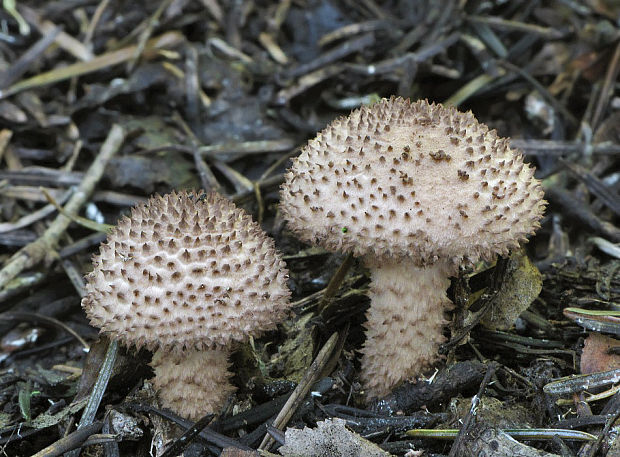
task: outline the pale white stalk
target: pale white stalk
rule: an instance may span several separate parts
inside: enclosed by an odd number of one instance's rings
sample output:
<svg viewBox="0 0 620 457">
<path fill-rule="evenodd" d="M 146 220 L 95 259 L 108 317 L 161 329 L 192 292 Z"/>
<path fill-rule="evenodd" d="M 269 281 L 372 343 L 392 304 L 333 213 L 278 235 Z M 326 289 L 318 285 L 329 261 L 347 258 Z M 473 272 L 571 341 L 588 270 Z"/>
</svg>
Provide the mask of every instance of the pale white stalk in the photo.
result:
<svg viewBox="0 0 620 457">
<path fill-rule="evenodd" d="M 447 263 L 441 262 L 425 267 L 419 267 L 410 261 L 395 262 L 371 265 L 371 284 L 369 294 L 371 305 L 367 312 L 366 341 L 362 351 L 363 355 L 361 376 L 368 398 L 378 398 L 386 395 L 396 386 L 402 382 L 422 373 L 439 358 L 438 347 L 445 339 L 442 332 L 445 323 L 444 312 L 452 307 L 452 302 L 448 299 L 446 291 L 450 284 L 449 277 L 453 272 Z"/>
<path fill-rule="evenodd" d="M 155 372 L 155 377 L 151 380 L 163 406 L 186 418 L 197 420 L 209 413 L 218 413 L 224 405 L 227 399 L 237 389 L 228 381 L 232 375 L 228 370 L 230 350 L 225 347 L 216 349 L 192 350 L 181 352 L 170 352 L 159 350 L 154 354 L 151 364 Z"/>
</svg>

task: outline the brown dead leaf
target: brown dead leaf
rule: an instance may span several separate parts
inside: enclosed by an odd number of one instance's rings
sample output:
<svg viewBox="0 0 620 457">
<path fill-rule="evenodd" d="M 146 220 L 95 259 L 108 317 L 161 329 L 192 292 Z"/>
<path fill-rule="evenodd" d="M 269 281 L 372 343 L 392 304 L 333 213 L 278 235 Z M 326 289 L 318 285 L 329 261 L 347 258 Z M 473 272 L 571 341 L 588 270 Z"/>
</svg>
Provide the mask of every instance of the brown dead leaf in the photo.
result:
<svg viewBox="0 0 620 457">
<path fill-rule="evenodd" d="M 602 335 L 598 333 L 592 333 L 586 338 L 581 357 L 580 369 L 582 374 L 587 374 L 611 370 L 620 368 L 620 355 L 610 353 L 610 349 L 616 347 L 620 346 L 620 341 L 616 339 Z"/>
<path fill-rule="evenodd" d="M 346 428 L 346 420 L 336 418 L 318 422 L 315 430 L 307 427 L 303 429 L 287 428 L 285 435 L 286 444 L 279 448 L 280 454 L 287 457 L 335 457 L 346 456 L 369 457 L 390 457 L 391 455 L 373 443 Z"/>
<path fill-rule="evenodd" d="M 483 325 L 492 330 L 506 330 L 512 327 L 521 313 L 529 307 L 539 294 L 542 288 L 542 276 L 540 272 L 523 251 L 518 251 L 511 256 L 508 275 L 506 280 L 502 285 L 496 297 L 495 305 L 492 311 L 485 316 L 481 321 Z"/>
</svg>

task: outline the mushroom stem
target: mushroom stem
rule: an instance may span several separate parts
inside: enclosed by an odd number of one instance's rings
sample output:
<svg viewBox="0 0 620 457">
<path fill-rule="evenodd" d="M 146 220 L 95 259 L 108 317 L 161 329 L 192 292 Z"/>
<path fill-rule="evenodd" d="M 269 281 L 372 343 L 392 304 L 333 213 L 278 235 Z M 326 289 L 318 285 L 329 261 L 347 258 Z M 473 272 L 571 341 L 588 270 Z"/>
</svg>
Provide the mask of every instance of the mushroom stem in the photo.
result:
<svg viewBox="0 0 620 457">
<path fill-rule="evenodd" d="M 154 354 L 151 364 L 155 372 L 155 376 L 152 380 L 164 407 L 192 420 L 197 420 L 209 413 L 218 413 L 235 388 L 229 381 L 231 374 L 228 370 L 230 350 L 219 348 L 204 350 L 191 350 L 184 352 L 171 352 L 159 350 Z"/>
<path fill-rule="evenodd" d="M 366 341 L 362 351 L 363 355 L 361 375 L 368 399 L 384 397 L 397 385 L 406 380 L 421 374 L 439 358 L 438 347 L 445 339 L 442 333 L 442 328 L 447 322 L 444 318 L 444 312 L 452 307 L 452 302 L 448 299 L 446 291 L 450 284 L 449 278 L 454 269 L 446 262 L 439 262 L 426 267 L 419 267 L 411 261 L 403 260 L 379 264 L 372 261 L 366 261 L 371 271 L 371 284 L 369 294 L 371 305 L 367 312 Z"/>
</svg>

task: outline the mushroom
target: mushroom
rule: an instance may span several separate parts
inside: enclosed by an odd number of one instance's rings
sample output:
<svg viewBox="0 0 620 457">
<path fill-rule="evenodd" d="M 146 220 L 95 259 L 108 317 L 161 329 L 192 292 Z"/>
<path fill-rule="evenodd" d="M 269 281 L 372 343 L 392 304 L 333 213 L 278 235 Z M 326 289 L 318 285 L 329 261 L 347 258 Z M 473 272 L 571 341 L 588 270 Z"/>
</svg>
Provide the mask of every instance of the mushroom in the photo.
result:
<svg viewBox="0 0 620 457">
<path fill-rule="evenodd" d="M 218 409 L 234 389 L 228 382 L 228 358 L 231 344 L 272 329 L 288 313 L 290 293 L 286 285 L 287 273 L 284 262 L 276 251 L 273 242 L 251 218 L 247 213 L 216 193 L 175 193 L 152 197 L 145 203 L 133 208 L 129 217 L 123 217 L 112 231 L 93 260 L 94 270 L 87 276 L 86 295 L 81 302 L 93 326 L 128 346 L 158 350 L 152 362 L 156 374 L 154 384 L 165 406 L 185 417 L 195 419 Z"/>
<path fill-rule="evenodd" d="M 318 244 L 329 250 L 350 253 L 361 258 L 371 272 L 370 307 L 367 313 L 366 340 L 363 350 L 361 377 L 369 398 L 382 397 L 401 382 L 421 374 L 438 359 L 438 347 L 443 341 L 444 312 L 452 306 L 446 291 L 460 264 L 504 255 L 537 229 L 545 206 L 541 185 L 533 176 L 535 170 L 523 162 L 522 154 L 510 148 L 509 141 L 476 120 L 471 112 L 463 113 L 453 108 L 421 101 L 411 102 L 402 98 L 389 98 L 335 120 L 306 145 L 289 170 L 281 190 L 281 209 L 290 229 L 304 241 Z"/>
</svg>

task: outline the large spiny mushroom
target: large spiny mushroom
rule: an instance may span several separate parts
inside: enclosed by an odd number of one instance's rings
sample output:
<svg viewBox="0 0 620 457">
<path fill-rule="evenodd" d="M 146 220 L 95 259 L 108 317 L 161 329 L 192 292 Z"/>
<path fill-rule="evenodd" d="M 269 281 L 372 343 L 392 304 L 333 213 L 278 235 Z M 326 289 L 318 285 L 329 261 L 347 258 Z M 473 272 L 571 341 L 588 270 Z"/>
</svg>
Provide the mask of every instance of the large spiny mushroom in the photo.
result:
<svg viewBox="0 0 620 457">
<path fill-rule="evenodd" d="M 476 120 L 471 112 L 464 113 L 452 108 L 421 101 L 413 103 L 401 98 L 392 98 L 354 111 L 349 116 L 335 120 L 306 145 L 294 161 L 281 190 L 282 209 L 289 226 L 302 240 L 320 245 L 329 250 L 346 252 L 361 257 L 371 271 L 370 308 L 367 314 L 367 337 L 363 352 L 361 375 L 369 398 L 385 396 L 397 384 L 420 374 L 438 359 L 438 346 L 443 342 L 444 311 L 452 305 L 446 294 L 450 278 L 461 264 L 505 254 L 538 228 L 545 204 L 541 185 L 533 176 L 535 170 L 523 162 L 521 153 L 510 148 L 509 141 Z"/>
<path fill-rule="evenodd" d="M 147 202 L 132 209 L 131 215 L 120 220 L 94 258 L 94 269 L 87 277 L 87 294 L 81 302 L 92 324 L 127 345 L 157 350 L 152 362 L 156 375 L 154 383 L 165 406 L 186 417 L 195 419 L 209 412 L 216 412 L 234 388 L 228 382 L 227 362 L 231 344 L 274 328 L 288 311 L 290 293 L 286 287 L 287 271 L 270 238 L 262 230 L 244 211 L 216 193 L 205 194 L 181 192 L 151 198 Z"/>
</svg>

